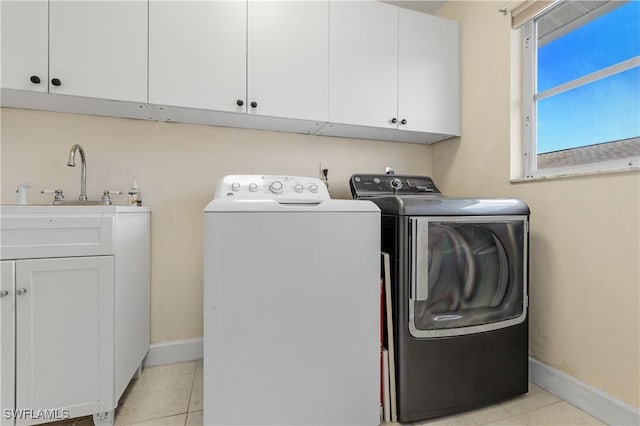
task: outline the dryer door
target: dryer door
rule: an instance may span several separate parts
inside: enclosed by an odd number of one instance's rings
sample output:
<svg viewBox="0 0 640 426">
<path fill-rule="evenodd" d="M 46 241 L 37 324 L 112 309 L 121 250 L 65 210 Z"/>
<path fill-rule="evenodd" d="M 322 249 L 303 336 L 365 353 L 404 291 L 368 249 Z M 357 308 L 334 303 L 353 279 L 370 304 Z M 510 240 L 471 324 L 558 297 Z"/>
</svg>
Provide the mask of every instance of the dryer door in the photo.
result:
<svg viewBox="0 0 640 426">
<path fill-rule="evenodd" d="M 527 266 L 528 222 L 526 216 L 465 216 L 461 217 L 416 217 L 410 219 L 412 240 L 411 287 L 409 305 L 409 330 L 414 337 L 423 338 L 453 336 L 493 330 L 517 324 L 525 320 L 527 308 Z"/>
</svg>

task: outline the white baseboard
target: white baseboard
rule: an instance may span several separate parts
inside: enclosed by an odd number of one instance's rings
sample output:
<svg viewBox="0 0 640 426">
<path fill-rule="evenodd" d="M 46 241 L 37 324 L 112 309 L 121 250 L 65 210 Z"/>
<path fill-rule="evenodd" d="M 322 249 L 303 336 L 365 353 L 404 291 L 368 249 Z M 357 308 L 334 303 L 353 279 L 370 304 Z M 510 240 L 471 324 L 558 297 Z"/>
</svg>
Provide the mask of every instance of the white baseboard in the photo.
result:
<svg viewBox="0 0 640 426">
<path fill-rule="evenodd" d="M 536 385 L 552 393 L 600 420 L 610 425 L 631 426 L 640 425 L 640 409 L 635 407 L 608 394 L 597 388 L 530 357 L 529 362 L 529 373 L 530 381 Z"/>
<path fill-rule="evenodd" d="M 203 338 L 197 338 L 193 339 L 188 339 L 155 343 L 151 345 L 148 353 L 144 361 L 144 366 L 147 367 L 182 362 L 197 360 L 203 358 Z"/>
</svg>

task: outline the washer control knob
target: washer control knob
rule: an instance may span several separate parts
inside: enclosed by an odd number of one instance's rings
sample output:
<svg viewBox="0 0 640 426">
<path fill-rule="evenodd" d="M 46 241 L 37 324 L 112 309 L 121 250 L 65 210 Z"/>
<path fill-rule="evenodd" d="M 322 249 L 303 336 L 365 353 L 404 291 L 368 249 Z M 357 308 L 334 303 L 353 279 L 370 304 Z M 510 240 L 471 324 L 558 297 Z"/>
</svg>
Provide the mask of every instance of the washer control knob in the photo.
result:
<svg viewBox="0 0 640 426">
<path fill-rule="evenodd" d="M 403 185 L 402 184 L 401 180 L 397 178 L 395 178 L 390 181 L 390 183 L 391 187 L 396 190 L 401 189 Z"/>
<path fill-rule="evenodd" d="M 250 183 L 248 187 L 249 191 L 252 192 L 256 192 L 258 189 L 258 185 L 255 183 Z"/>
<path fill-rule="evenodd" d="M 231 189 L 235 192 L 239 191 L 241 187 L 240 183 L 238 182 L 233 182 L 231 186 Z"/>
<path fill-rule="evenodd" d="M 305 187 L 301 184 L 296 184 L 294 188 L 294 190 L 298 193 L 299 193 L 303 192 L 304 188 Z"/>
<path fill-rule="evenodd" d="M 318 191 L 318 186 L 316 184 L 312 184 L 309 186 L 309 190 L 313 193 L 317 193 Z"/>
<path fill-rule="evenodd" d="M 273 181 L 269 186 L 269 190 L 273 193 L 280 193 L 282 192 L 284 188 L 282 183 L 279 181 Z"/>
</svg>

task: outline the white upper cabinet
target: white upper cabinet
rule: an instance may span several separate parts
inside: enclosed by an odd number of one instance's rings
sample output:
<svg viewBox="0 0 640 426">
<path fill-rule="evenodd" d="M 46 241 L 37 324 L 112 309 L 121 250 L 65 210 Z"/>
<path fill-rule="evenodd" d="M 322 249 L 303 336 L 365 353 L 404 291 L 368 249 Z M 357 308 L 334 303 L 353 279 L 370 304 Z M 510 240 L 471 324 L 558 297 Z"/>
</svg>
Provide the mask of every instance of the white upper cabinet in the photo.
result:
<svg viewBox="0 0 640 426">
<path fill-rule="evenodd" d="M 455 22 L 374 0 L 95 0 L 1 0 L 1 64 L 2 106 L 273 130 L 311 134 L 424 143 L 435 142 L 460 134 L 460 28 Z"/>
<path fill-rule="evenodd" d="M 412 131 L 456 135 L 460 135 L 460 85 L 459 32 L 457 23 L 426 14 L 399 8 L 399 37 L 398 112 L 399 128 Z M 406 120 L 404 126 L 401 120 Z"/>
<path fill-rule="evenodd" d="M 374 1 L 332 1 L 330 7 L 330 30 L 329 91 L 330 97 L 329 122 L 357 125 L 395 128 L 394 117 L 397 122 L 398 50 L 398 7 Z"/>
<path fill-rule="evenodd" d="M 126 1 L 85 1 L 51 0 L 49 11 L 49 91 L 52 93 L 137 102 L 147 102 L 147 30 L 148 8 L 147 1 L 138 0 Z"/>
<path fill-rule="evenodd" d="M 345 1 L 331 1 L 330 24 L 330 98 L 329 123 L 318 133 L 323 135 L 348 136 L 415 142 L 434 142 L 460 133 L 460 111 L 459 30 L 456 22 L 374 1 Z M 388 129 L 403 130 L 403 134 Z"/>
<path fill-rule="evenodd" d="M 5 88 L 43 92 L 47 92 L 48 88 L 48 1 L 7 1 L 3 0 L 0 4 L 1 12 L 1 86 Z"/>
<path fill-rule="evenodd" d="M 247 6 L 245 1 L 178 1 L 150 0 L 149 7 L 149 103 L 156 104 L 234 112 L 246 112 L 246 22 Z"/>
<path fill-rule="evenodd" d="M 150 104 L 186 107 L 227 112 L 246 112 L 259 115 L 297 119 L 326 121 L 328 113 L 328 1 L 173 1 L 151 0 L 149 8 L 149 100 Z"/>
<path fill-rule="evenodd" d="M 249 113 L 299 119 L 328 121 L 328 77 L 329 1 L 254 1 L 250 0 L 248 4 L 248 69 L 247 100 Z"/>
<path fill-rule="evenodd" d="M 68 0 L 32 1 L 6 1 L 1 2 L 2 12 L 2 88 L 96 98 L 138 102 L 147 102 L 147 2 L 139 0 L 129 1 L 72 1 Z"/>
</svg>

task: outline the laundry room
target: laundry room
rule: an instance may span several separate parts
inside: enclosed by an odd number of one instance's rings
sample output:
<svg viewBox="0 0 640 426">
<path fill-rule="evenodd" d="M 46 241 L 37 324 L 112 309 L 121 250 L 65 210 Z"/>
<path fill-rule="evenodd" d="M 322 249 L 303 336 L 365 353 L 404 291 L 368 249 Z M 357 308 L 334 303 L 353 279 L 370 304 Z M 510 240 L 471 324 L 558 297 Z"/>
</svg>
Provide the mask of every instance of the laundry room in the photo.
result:
<svg viewBox="0 0 640 426">
<path fill-rule="evenodd" d="M 640 43 L 630 41 L 627 52 L 578 76 L 534 88 L 535 63 L 545 57 L 529 53 L 528 31 L 547 31 L 552 35 L 539 50 L 577 28 L 620 11 L 636 29 L 640 18 L 639 2 L 439 1 L 310 1 L 294 22 L 278 22 L 277 7 L 297 2 L 197 2 L 142 0 L 112 3 L 131 8 L 127 13 L 110 9 L 109 2 L 19 1 L 1 0 L 2 86 L 0 121 L 2 283 L 0 305 L 0 425 L 37 424 L 63 420 L 69 424 L 169 425 L 230 424 L 207 414 L 206 368 L 216 359 L 203 359 L 207 346 L 206 303 L 206 262 L 205 212 L 225 176 L 272 176 L 265 189 L 279 177 L 307 177 L 326 189 L 326 199 L 357 203 L 352 176 L 375 176 L 391 183 L 394 172 L 405 188 L 434 186 L 447 199 L 520 200 L 492 213 L 490 221 L 502 215 L 522 222 L 495 235 L 522 234 L 518 246 L 523 265 L 519 316 L 523 318 L 525 390 L 452 410 L 396 422 L 424 424 L 640 424 L 640 175 Z M 572 146 L 543 150 L 530 129 L 531 109 L 557 117 L 564 109 L 545 107 L 558 96 L 618 75 L 628 87 L 624 108 L 605 108 L 592 98 L 582 98 L 562 120 L 591 130 L 557 129 L 557 133 L 597 134 L 595 123 L 612 131 L 613 138 L 583 144 L 580 163 L 545 164 L 567 160 L 560 153 L 575 153 Z M 63 296 L 47 289 L 32 290 L 22 276 L 59 259 L 112 259 L 95 267 L 110 270 L 117 294 L 108 302 L 99 279 L 89 293 L 69 283 Z M 414 72 L 423 62 L 410 60 L 408 70 L 398 69 L 398 57 L 441 57 L 448 68 Z M 227 27 L 241 14 L 242 38 L 226 37 L 212 55 L 203 50 Z M 130 294 L 128 303 L 117 293 L 119 276 L 143 279 L 145 292 Z M 299 37 L 276 53 L 268 43 L 297 33 L 311 32 L 314 51 Z M 38 222 L 26 238 L 29 250 L 9 246 L 29 218 Z M 100 335 L 100 350 L 86 349 L 91 356 L 67 356 L 68 347 L 82 353 L 94 340 L 70 334 Z M 426 91 L 429 105 L 401 106 L 402 97 Z M 397 25 L 407 21 L 440 33 L 404 33 Z M 493 381 L 502 368 L 479 367 L 478 380 Z M 590 3 L 552 19 L 543 19 L 569 3 Z M 97 312 L 111 312 L 115 331 L 105 332 Z M 469 347 L 468 351 L 496 350 L 502 343 L 492 340 Z M 20 314 L 20 299 L 38 295 L 28 314 Z M 310 419 L 308 424 L 365 424 L 338 418 L 334 422 Z M 277 27 L 273 40 L 250 29 L 267 27 Z M 274 335 L 252 318 L 262 341 Z M 143 356 L 128 350 L 135 340 L 144 342 Z M 120 74 L 143 81 L 140 87 L 118 80 Z M 411 391 L 427 401 L 430 397 L 418 383 Z M 128 228 L 128 220 L 138 212 L 140 228 Z M 77 387 L 57 393 L 65 377 Z M 72 319 L 75 325 L 59 336 L 56 329 Z M 304 317 L 306 307 L 282 295 Z M 85 402 L 80 389 L 100 389 Z M 250 270 L 257 264 L 248 258 L 237 264 Z M 451 369 L 466 373 L 470 366 L 450 364 Z M 57 376 L 58 358 L 69 371 Z M 66 315 L 51 321 L 39 312 Z M 409 88 L 398 82 L 404 78 L 418 81 Z M 427 74 L 434 80 L 423 86 L 419 79 Z M 217 4 L 217 13 L 205 14 L 206 7 Z M 49 237 L 63 240 L 55 251 Z M 411 126 L 428 115 L 424 128 Z M 376 315 L 380 315 L 380 297 L 375 298 Z M 35 369 L 18 365 L 27 358 Z M 381 24 L 394 15 L 392 28 Z M 91 3 L 104 7 L 96 16 Z M 381 55 L 363 60 L 363 52 Z M 70 228 L 58 233 L 51 224 Z M 239 411 L 236 424 L 247 424 Z M 93 304 L 81 308 L 83 296 Z M 130 327 L 129 319 L 147 328 Z M 24 83 L 10 80 L 17 72 Z M 501 206 L 489 200 L 487 210 Z M 377 332 L 384 317 L 376 316 Z"/>
</svg>

